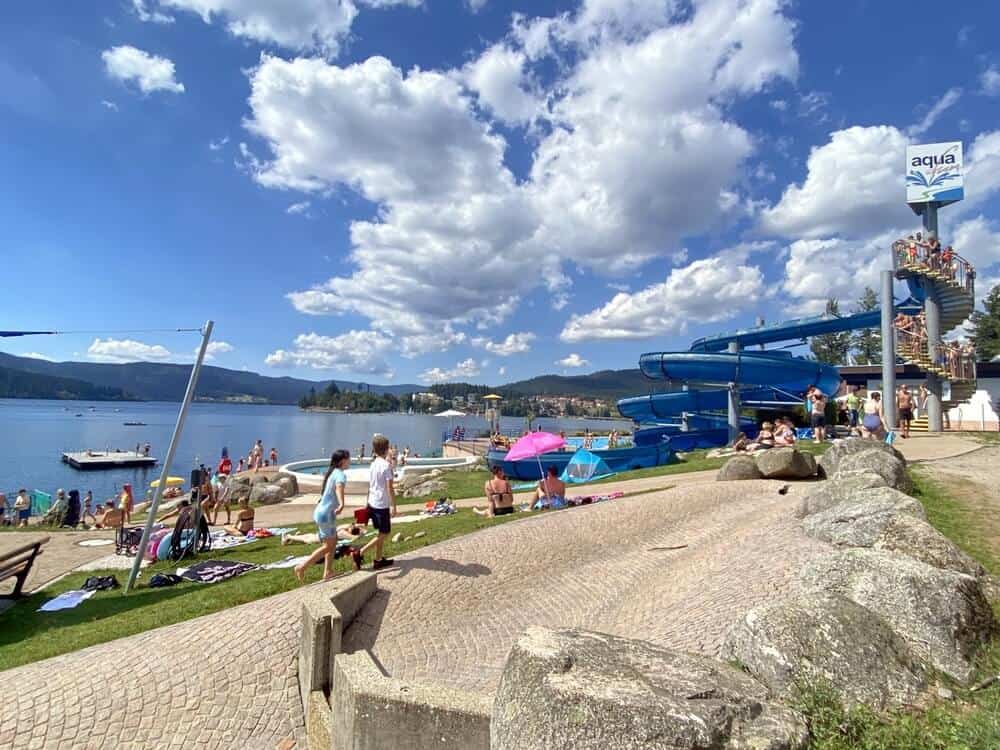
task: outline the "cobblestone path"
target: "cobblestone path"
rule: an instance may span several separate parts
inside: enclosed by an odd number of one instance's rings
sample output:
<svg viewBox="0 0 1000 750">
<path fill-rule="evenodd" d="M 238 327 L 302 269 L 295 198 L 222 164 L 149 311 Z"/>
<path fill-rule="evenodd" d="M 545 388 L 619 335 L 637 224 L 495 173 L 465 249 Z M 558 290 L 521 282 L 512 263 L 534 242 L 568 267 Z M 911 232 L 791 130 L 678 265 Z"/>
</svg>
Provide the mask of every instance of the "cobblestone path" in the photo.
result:
<svg viewBox="0 0 1000 750">
<path fill-rule="evenodd" d="M 380 591 L 345 635 L 348 650 L 368 648 L 393 676 L 487 692 L 493 691 L 511 644 L 528 625 L 580 626 L 714 654 L 727 628 L 745 609 L 787 590 L 793 571 L 824 548 L 801 533 L 792 513 L 801 485 L 780 496 L 780 482 L 684 483 L 672 489 L 517 521 L 401 556 L 397 567 L 379 575 Z M 0 673 L 6 704 L 0 719 L 0 747 L 27 748 L 286 748 L 290 739 L 305 748 L 295 662 L 299 639 L 300 590 Z"/>
<path fill-rule="evenodd" d="M 507 524 L 476 535 L 456 539 L 398 561 L 398 567 L 379 576 L 380 591 L 345 634 L 345 650 L 369 649 L 387 672 L 396 677 L 485 692 L 494 690 L 511 644 L 530 624 L 582 627 L 715 655 L 729 626 L 747 609 L 787 590 L 794 572 L 807 560 L 823 552 L 825 546 L 803 535 L 792 512 L 803 485 L 779 495 L 780 482 L 756 482 L 688 484 L 669 490 Z"/>
</svg>

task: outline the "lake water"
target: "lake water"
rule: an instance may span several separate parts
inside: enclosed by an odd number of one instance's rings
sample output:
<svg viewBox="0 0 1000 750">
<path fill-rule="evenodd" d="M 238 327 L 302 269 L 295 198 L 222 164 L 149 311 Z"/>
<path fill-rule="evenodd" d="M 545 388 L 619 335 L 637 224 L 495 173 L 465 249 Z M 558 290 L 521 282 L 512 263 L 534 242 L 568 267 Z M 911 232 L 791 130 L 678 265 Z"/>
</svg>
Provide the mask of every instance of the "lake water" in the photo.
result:
<svg viewBox="0 0 1000 750">
<path fill-rule="evenodd" d="M 99 501 L 111 496 L 126 482 L 132 482 L 137 497 L 143 497 L 150 481 L 158 477 L 162 468 L 78 471 L 61 462 L 62 451 L 117 449 L 128 450 L 149 441 L 154 456 L 164 459 L 180 404 L 159 402 L 130 403 L 0 399 L 0 490 L 6 492 L 11 503 L 18 487 L 54 493 L 57 488 L 91 490 Z M 236 464 L 240 455 L 246 455 L 257 438 L 263 440 L 266 454 L 274 446 L 279 453 L 279 463 L 328 456 L 336 448 L 346 448 L 355 455 L 363 442 L 370 453 L 371 437 L 381 432 L 401 448 L 424 455 L 440 453 L 443 432 L 462 424 L 470 436 L 489 427 L 485 420 L 474 417 L 448 419 L 425 415 L 381 414 L 339 414 L 304 412 L 293 406 L 194 403 L 191 408 L 170 474 L 185 477 L 200 461 L 214 466 L 224 445 Z M 541 418 L 535 424 L 554 431 L 591 429 L 601 434 L 613 429 L 630 429 L 632 423 L 625 421 Z M 524 418 L 503 419 L 503 430 L 523 430 Z M 124 427 L 125 421 L 147 423 L 140 427 Z"/>
</svg>

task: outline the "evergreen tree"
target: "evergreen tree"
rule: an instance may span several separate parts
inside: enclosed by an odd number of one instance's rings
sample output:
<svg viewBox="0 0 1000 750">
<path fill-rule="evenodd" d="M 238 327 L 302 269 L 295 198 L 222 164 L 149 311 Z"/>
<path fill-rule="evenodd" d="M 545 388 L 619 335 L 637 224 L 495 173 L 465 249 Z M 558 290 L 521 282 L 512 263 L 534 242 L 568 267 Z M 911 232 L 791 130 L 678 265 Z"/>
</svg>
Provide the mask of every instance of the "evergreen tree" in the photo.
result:
<svg viewBox="0 0 1000 750">
<path fill-rule="evenodd" d="M 881 335 L 879 327 L 859 330 L 853 334 L 851 344 L 856 354 L 856 360 L 858 364 L 881 364 Z M 868 312 L 878 309 L 879 301 L 876 293 L 871 287 L 865 287 L 862 297 L 857 302 L 856 312 Z"/>
<path fill-rule="evenodd" d="M 851 342 L 851 336 L 849 332 L 840 332 L 820 335 L 812 337 L 810 343 L 811 352 L 818 361 L 835 365 L 844 364 L 847 360 Z M 829 315 L 840 316 L 838 299 L 832 298 L 827 300 L 825 312 Z"/>
<path fill-rule="evenodd" d="M 1000 283 L 992 288 L 987 297 L 982 301 L 984 310 L 973 312 L 971 320 L 972 333 L 970 337 L 976 349 L 976 358 L 980 361 L 989 361 L 1000 355 Z"/>
</svg>

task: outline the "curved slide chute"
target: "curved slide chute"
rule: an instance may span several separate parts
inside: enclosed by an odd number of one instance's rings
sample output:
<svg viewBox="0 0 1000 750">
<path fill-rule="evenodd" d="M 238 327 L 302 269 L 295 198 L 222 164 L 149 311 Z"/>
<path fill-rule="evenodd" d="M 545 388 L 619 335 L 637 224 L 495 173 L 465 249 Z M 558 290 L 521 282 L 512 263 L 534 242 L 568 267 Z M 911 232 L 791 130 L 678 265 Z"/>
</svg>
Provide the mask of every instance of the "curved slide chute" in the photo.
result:
<svg viewBox="0 0 1000 750">
<path fill-rule="evenodd" d="M 838 390 L 841 378 L 836 367 L 793 355 L 784 350 L 749 351 L 742 347 L 805 339 L 812 336 L 880 326 L 881 311 L 877 309 L 846 316 L 818 315 L 701 338 L 693 342 L 689 351 L 645 353 L 640 357 L 639 368 L 648 379 L 685 384 L 685 390 L 627 398 L 617 402 L 620 413 L 643 427 L 636 432 L 637 445 L 668 439 L 674 450 L 725 444 L 728 438 L 728 423 L 724 415 L 729 405 L 729 387 L 737 388 L 741 406 L 756 408 L 791 408 L 801 403 L 802 394 L 811 384 L 830 395 Z M 746 431 L 752 435 L 756 425 L 742 419 Z M 735 344 L 737 351 L 725 351 Z"/>
</svg>

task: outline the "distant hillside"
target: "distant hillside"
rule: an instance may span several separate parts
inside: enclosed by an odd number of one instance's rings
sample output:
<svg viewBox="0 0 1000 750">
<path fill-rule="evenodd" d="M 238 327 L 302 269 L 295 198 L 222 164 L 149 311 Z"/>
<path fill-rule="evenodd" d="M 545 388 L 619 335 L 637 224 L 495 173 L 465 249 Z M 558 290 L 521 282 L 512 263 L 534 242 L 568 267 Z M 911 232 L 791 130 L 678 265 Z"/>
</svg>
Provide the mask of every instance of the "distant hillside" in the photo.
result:
<svg viewBox="0 0 1000 750">
<path fill-rule="evenodd" d="M 150 363 L 146 362 L 115 364 L 77 362 L 55 362 L 16 356 L 0 352 L 0 366 L 23 372 L 82 381 L 98 388 L 117 390 L 142 400 L 180 401 L 183 397 L 190 373 L 190 365 Z M 250 372 L 233 370 L 212 366 L 204 366 L 199 379 L 198 397 L 223 400 L 229 398 L 246 398 L 284 404 L 294 404 L 313 387 L 320 391 L 332 381 L 319 382 L 289 377 L 269 377 Z M 396 396 L 421 390 L 420 386 L 409 384 L 385 385 L 365 384 L 365 389 L 378 394 L 389 393 Z M 341 390 L 361 390 L 358 381 L 339 381 L 335 381 Z M 54 394 L 40 397 L 57 398 Z"/>
<path fill-rule="evenodd" d="M 181 401 L 190 375 L 190 365 L 141 362 L 122 364 L 79 362 L 55 362 L 0 353 L 0 367 L 21 373 L 49 377 L 50 381 L 35 381 L 31 386 L 22 378 L 18 379 L 18 389 L 26 389 L 38 398 L 73 398 L 62 393 L 94 393 L 79 398 L 103 399 L 128 398 L 146 400 Z M 220 400 L 235 399 L 293 405 L 313 390 L 320 393 L 333 381 L 341 391 L 369 391 L 373 394 L 397 396 L 428 390 L 426 386 L 411 384 L 380 385 L 339 380 L 313 381 L 289 377 L 276 377 L 206 365 L 202 370 L 198 387 L 198 398 Z M 444 384 L 432 387 L 444 396 L 460 395 L 467 391 L 484 393 L 494 389 L 506 396 L 568 395 L 613 401 L 624 397 L 665 390 L 665 384 L 647 380 L 638 369 L 600 371 L 584 375 L 545 375 L 504 385 L 486 387 L 463 384 Z M 73 387 L 58 387 L 61 379 Z"/>
<path fill-rule="evenodd" d="M 103 401 L 110 400 L 131 400 L 131 396 L 119 388 L 110 388 L 98 386 L 78 379 L 38 374 L 0 366 L 0 398 L 47 398 Z"/>
<path fill-rule="evenodd" d="M 502 386 L 499 390 L 528 396 L 543 395 L 573 395 L 614 401 L 625 397 L 645 394 L 655 390 L 665 390 L 663 382 L 658 383 L 648 379 L 637 369 L 606 370 L 584 375 L 567 376 L 557 375 L 544 375 Z"/>
</svg>

